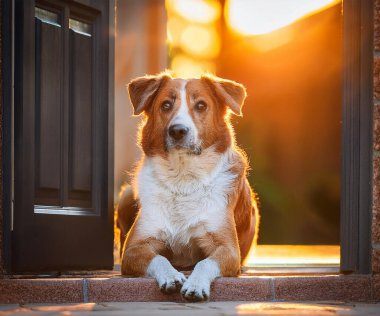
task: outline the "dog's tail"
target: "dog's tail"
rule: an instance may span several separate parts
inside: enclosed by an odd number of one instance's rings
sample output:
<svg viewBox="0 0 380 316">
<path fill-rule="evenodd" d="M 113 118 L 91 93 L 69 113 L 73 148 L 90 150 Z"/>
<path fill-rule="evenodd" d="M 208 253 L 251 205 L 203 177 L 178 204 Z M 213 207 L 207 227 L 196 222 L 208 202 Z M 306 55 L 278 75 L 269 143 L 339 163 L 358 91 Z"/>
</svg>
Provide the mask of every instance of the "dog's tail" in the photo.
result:
<svg viewBox="0 0 380 316">
<path fill-rule="evenodd" d="M 134 198 L 133 191 L 131 185 L 126 184 L 122 186 L 119 195 L 119 201 L 116 207 L 115 211 L 116 223 L 116 227 L 120 230 L 119 243 L 120 241 L 119 248 L 119 253 L 121 258 L 123 246 L 127 235 L 133 224 L 135 219 L 138 212 L 138 202 Z"/>
</svg>

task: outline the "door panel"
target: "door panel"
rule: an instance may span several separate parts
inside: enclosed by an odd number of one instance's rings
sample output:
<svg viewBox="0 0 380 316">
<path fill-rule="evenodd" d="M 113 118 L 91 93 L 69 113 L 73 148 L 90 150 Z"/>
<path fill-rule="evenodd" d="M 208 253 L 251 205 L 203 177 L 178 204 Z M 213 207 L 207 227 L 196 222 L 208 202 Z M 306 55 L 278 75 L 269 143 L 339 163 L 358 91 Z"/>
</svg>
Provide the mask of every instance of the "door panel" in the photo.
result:
<svg viewBox="0 0 380 316">
<path fill-rule="evenodd" d="M 92 177 L 92 170 L 94 154 L 92 140 L 93 136 L 92 129 L 93 114 L 92 103 L 92 37 L 81 34 L 71 30 L 70 31 L 70 99 L 69 157 L 69 206 L 91 207 Z"/>
<path fill-rule="evenodd" d="M 35 67 L 36 89 L 35 118 L 36 122 L 35 141 L 35 204 L 40 205 L 60 205 L 61 187 L 61 158 L 62 154 L 61 147 L 62 146 L 61 135 L 62 128 L 61 123 L 62 95 L 62 34 L 60 26 L 46 23 L 37 18 L 35 20 L 36 29 L 35 38 L 36 63 Z"/>
<path fill-rule="evenodd" d="M 112 92 L 113 57 L 110 53 L 110 23 L 114 22 L 109 17 L 112 1 L 92 0 L 83 4 L 77 1 L 51 0 L 25 1 L 16 0 L 15 7 L 15 84 L 15 202 L 14 229 L 12 233 L 12 268 L 14 272 L 59 271 L 78 269 L 113 269 L 113 176 L 113 115 Z"/>
</svg>

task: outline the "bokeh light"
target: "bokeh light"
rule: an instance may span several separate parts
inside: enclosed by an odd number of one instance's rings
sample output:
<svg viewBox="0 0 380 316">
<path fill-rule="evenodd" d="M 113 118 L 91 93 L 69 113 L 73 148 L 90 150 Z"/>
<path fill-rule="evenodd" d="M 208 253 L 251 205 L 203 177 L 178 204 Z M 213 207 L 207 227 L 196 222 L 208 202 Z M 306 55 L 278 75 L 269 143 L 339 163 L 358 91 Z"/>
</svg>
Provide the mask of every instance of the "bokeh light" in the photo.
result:
<svg viewBox="0 0 380 316">
<path fill-rule="evenodd" d="M 178 15 L 184 19 L 188 20 L 192 22 L 203 23 L 211 23 L 215 21 L 220 17 L 221 13 L 221 6 L 218 0 L 167 0 L 166 3 L 167 8 L 171 9 Z"/>
<path fill-rule="evenodd" d="M 218 57 L 221 49 L 220 31 L 221 11 L 221 2 L 217 0 L 166 0 L 165 4 L 168 14 L 167 32 L 170 55 L 170 68 L 176 75 L 187 78 L 192 77 L 198 77 L 205 72 L 215 73 L 215 61 Z"/>
<path fill-rule="evenodd" d="M 197 57 L 206 58 L 215 58 L 219 53 L 220 47 L 220 43 L 218 35 L 216 29 L 213 27 L 206 27 L 198 25 L 191 25 L 186 28 L 183 32 L 180 39 L 180 43 L 182 48 L 185 52 Z"/>
<path fill-rule="evenodd" d="M 187 24 L 184 20 L 176 16 L 168 16 L 167 27 L 167 39 L 171 47 L 174 47 L 179 46 L 182 33 L 185 28 Z"/>
</svg>

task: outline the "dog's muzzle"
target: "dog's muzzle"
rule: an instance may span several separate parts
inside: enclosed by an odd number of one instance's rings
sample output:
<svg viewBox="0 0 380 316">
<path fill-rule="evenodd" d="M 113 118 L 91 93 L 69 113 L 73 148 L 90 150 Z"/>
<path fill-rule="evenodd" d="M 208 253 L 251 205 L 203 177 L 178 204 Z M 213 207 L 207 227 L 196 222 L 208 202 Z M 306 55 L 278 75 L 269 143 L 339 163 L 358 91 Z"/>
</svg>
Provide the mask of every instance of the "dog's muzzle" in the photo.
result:
<svg viewBox="0 0 380 316">
<path fill-rule="evenodd" d="M 169 127 L 167 131 L 166 144 L 166 150 L 168 151 L 172 149 L 185 149 L 190 154 L 194 154 L 198 155 L 201 154 L 201 147 L 195 143 L 194 138 L 189 128 L 182 124 L 174 124 Z"/>
</svg>

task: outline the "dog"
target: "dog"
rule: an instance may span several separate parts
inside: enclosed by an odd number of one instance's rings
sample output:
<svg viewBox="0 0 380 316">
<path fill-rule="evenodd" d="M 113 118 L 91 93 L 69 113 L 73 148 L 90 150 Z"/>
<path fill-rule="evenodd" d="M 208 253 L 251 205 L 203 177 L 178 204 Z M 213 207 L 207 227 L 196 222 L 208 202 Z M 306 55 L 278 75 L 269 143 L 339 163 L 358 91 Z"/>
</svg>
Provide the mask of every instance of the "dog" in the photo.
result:
<svg viewBox="0 0 380 316">
<path fill-rule="evenodd" d="M 240 116 L 246 93 L 242 84 L 207 74 L 197 79 L 186 79 L 174 78 L 168 72 L 153 76 L 145 76 L 134 79 L 128 85 L 129 96 L 135 115 L 144 114 L 145 118 L 139 132 L 139 142 L 144 154 L 134 174 L 131 188 L 127 186 L 121 191 L 118 209 L 118 226 L 121 230 L 122 255 L 121 268 L 122 275 L 147 276 L 155 278 L 161 290 L 166 293 L 180 292 L 185 300 L 194 302 L 209 300 L 211 281 L 220 276 L 231 277 L 239 275 L 242 262 L 247 256 L 251 246 L 257 239 L 259 217 L 256 197 L 247 180 L 248 163 L 245 153 L 237 147 L 233 130 L 230 123 L 230 113 Z M 180 272 L 193 267 L 192 273 L 187 277 Z"/>
</svg>

